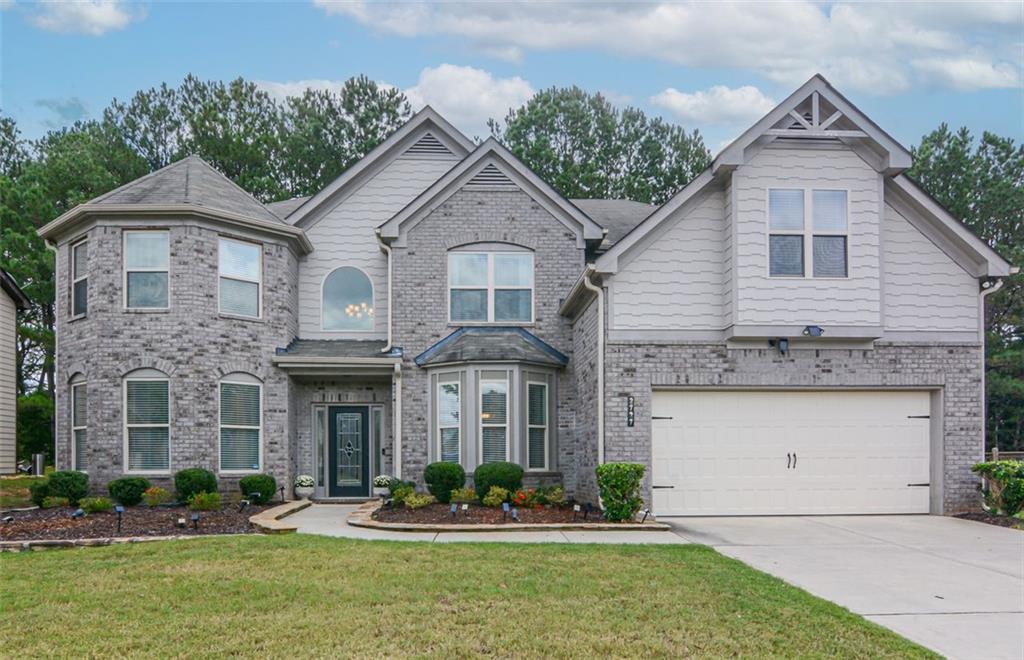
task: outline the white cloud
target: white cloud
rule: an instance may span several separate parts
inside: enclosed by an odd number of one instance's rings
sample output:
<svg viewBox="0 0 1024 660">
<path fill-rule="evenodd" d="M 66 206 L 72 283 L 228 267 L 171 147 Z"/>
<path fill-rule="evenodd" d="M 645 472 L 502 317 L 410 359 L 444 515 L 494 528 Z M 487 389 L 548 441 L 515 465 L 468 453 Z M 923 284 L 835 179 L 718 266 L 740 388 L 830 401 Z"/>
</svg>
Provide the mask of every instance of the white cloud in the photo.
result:
<svg viewBox="0 0 1024 660">
<path fill-rule="evenodd" d="M 423 69 L 416 84 L 404 91 L 415 110 L 425 105 L 430 105 L 450 121 L 471 136 L 487 136 L 486 120 L 492 117 L 502 121 L 510 108 L 517 108 L 534 95 L 534 89 L 527 81 L 519 77 L 497 78 L 487 71 L 471 67 L 448 64 L 442 64 L 437 67 Z"/>
<path fill-rule="evenodd" d="M 733 125 L 741 123 L 750 123 L 767 113 L 776 105 L 774 101 L 763 93 L 756 87 L 747 85 L 733 89 L 725 86 L 714 86 L 709 89 L 688 93 L 669 88 L 651 97 L 650 102 L 669 111 L 677 118 L 686 122 L 716 125 Z"/>
<path fill-rule="evenodd" d="M 743 69 L 788 86 L 799 84 L 818 71 L 838 85 L 876 93 L 893 93 L 905 90 L 919 81 L 913 62 L 961 58 L 964 52 L 997 75 L 982 75 L 974 87 L 1007 87 L 1020 83 L 999 72 L 1018 65 L 1022 17 L 1019 4 L 1006 2 L 890 3 L 822 3 L 805 0 L 784 3 L 702 2 L 651 4 L 466 2 L 426 3 L 378 3 L 314 0 L 326 13 L 346 16 L 378 31 L 404 36 L 443 35 L 460 37 L 482 52 L 516 62 L 531 51 L 590 49 L 652 58 L 690 67 Z M 922 81 L 955 86 L 959 76 L 946 74 L 928 77 Z"/>
<path fill-rule="evenodd" d="M 324 90 L 339 93 L 345 85 L 345 80 L 307 79 L 303 80 L 281 82 L 260 80 L 255 83 L 257 87 L 265 91 L 275 100 L 282 101 L 291 96 L 301 96 L 307 89 Z"/>
<path fill-rule="evenodd" d="M 913 67 L 936 82 L 963 91 L 970 91 L 988 88 L 1018 87 L 1021 81 L 1019 68 L 1007 64 L 995 64 L 991 62 L 966 56 L 967 57 L 935 58 L 912 61 Z"/>
<path fill-rule="evenodd" d="M 48 31 L 64 33 L 77 33 L 95 36 L 100 36 L 110 31 L 123 29 L 132 22 L 144 18 L 143 12 L 137 8 L 130 7 L 128 3 L 120 0 L 51 0 L 40 3 L 29 15 L 29 20 L 38 27 Z"/>
</svg>

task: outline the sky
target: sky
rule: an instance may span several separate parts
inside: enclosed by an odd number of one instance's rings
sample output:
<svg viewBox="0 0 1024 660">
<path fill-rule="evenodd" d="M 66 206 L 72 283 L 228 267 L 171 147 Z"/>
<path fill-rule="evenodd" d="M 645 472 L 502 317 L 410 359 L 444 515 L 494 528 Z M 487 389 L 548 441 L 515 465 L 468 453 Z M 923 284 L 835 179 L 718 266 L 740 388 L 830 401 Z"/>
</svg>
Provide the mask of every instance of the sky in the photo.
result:
<svg viewBox="0 0 1024 660">
<path fill-rule="evenodd" d="M 815 73 L 820 73 L 897 140 L 910 147 L 942 122 L 1024 140 L 1024 2 L 921 3 L 715 2 L 631 3 L 383 3 L 294 0 L 290 2 L 123 2 L 112 0 L 31 3 L 20 0 L 0 0 L 0 112 L 15 118 L 24 137 L 33 138 L 78 119 L 97 118 L 113 98 L 127 100 L 139 89 L 178 83 L 190 72 L 202 79 L 230 80 L 240 76 L 255 82 L 279 99 L 310 86 L 331 88 L 360 73 L 404 91 L 416 109 L 427 102 L 470 136 L 487 136 L 486 119 L 499 119 L 543 88 L 572 85 L 603 94 L 616 106 L 630 105 L 702 133 L 710 150 L 719 150 Z"/>
</svg>

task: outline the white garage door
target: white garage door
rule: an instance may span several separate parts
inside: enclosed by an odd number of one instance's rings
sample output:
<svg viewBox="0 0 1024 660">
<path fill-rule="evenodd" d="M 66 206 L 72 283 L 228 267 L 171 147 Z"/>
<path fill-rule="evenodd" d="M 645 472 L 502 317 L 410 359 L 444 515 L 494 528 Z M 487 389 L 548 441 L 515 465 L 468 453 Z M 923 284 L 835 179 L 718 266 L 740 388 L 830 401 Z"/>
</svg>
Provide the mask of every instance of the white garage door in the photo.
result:
<svg viewBox="0 0 1024 660">
<path fill-rule="evenodd" d="M 929 393 L 917 391 L 655 391 L 652 396 L 652 460 L 653 509 L 656 515 L 707 515 L 929 513 L 930 446 Z"/>
</svg>

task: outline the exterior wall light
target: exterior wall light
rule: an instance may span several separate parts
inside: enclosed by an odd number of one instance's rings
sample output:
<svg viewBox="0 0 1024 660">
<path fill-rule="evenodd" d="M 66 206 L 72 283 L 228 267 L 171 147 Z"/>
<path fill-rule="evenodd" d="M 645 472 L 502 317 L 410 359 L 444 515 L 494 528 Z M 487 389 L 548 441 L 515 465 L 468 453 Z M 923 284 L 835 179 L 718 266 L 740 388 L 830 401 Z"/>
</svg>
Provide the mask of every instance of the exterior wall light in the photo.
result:
<svg viewBox="0 0 1024 660">
<path fill-rule="evenodd" d="M 810 337 L 820 337 L 825 334 L 825 330 L 819 326 L 815 325 L 807 325 L 803 330 L 803 335 Z"/>
</svg>

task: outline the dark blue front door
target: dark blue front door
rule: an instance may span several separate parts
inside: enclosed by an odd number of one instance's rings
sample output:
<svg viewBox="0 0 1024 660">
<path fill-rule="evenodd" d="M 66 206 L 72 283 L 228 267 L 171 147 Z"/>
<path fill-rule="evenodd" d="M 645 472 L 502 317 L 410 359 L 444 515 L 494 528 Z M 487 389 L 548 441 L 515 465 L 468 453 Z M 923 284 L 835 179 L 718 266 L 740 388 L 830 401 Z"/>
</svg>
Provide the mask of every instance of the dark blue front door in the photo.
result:
<svg viewBox="0 0 1024 660">
<path fill-rule="evenodd" d="M 369 495 L 369 462 L 371 458 L 369 448 L 368 408 L 364 406 L 331 406 L 329 410 L 329 472 L 328 485 L 329 497 L 361 497 Z"/>
</svg>

